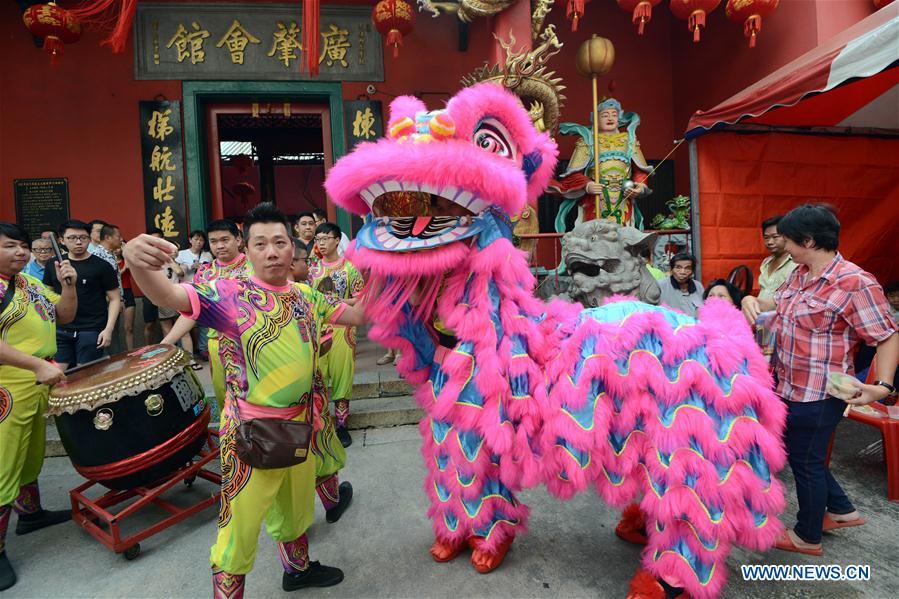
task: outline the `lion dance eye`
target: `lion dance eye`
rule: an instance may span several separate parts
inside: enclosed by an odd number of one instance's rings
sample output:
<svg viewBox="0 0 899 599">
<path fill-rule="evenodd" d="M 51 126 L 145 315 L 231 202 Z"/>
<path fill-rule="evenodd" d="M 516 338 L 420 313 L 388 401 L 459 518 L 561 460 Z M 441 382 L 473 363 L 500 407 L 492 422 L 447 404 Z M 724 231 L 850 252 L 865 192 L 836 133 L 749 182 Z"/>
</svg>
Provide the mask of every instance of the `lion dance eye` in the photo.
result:
<svg viewBox="0 0 899 599">
<path fill-rule="evenodd" d="M 503 125 L 495 119 L 486 119 L 479 124 L 474 133 L 473 140 L 476 146 L 485 151 L 502 157 L 516 159 L 516 148 L 509 133 Z"/>
</svg>

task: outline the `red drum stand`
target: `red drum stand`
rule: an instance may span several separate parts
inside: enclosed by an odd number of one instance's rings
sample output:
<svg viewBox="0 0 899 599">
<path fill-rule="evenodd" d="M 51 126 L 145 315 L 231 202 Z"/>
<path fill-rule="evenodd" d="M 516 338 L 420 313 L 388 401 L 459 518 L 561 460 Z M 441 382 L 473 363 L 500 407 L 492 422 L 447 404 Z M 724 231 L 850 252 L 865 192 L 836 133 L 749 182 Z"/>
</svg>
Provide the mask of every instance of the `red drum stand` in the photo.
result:
<svg viewBox="0 0 899 599">
<path fill-rule="evenodd" d="M 140 553 L 139 542 L 168 528 L 217 503 L 220 498 L 221 475 L 204 467 L 211 461 L 219 457 L 219 449 L 216 440 L 219 432 L 207 429 L 205 442 L 196 459 L 165 478 L 151 485 L 122 491 L 112 490 L 95 499 L 88 498 L 84 493 L 99 482 L 89 481 L 70 491 L 73 521 L 108 548 L 116 553 L 123 553 L 126 560 L 134 560 Z M 180 483 L 191 486 L 198 476 L 216 485 L 216 492 L 187 507 L 179 507 L 161 498 L 162 495 Z M 168 516 L 133 534 L 122 537 L 121 523 L 152 504 L 168 512 Z M 137 496 L 141 497 L 117 512 L 112 513 L 111 509 Z"/>
</svg>

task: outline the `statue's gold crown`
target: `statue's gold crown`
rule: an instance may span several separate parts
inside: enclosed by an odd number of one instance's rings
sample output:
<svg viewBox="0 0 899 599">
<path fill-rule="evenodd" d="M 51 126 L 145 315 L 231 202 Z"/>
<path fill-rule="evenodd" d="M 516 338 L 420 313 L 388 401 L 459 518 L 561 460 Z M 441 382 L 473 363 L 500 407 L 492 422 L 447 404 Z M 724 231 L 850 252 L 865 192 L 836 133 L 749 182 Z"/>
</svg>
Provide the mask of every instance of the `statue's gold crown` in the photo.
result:
<svg viewBox="0 0 899 599">
<path fill-rule="evenodd" d="M 566 87 L 561 85 L 562 79 L 555 76 L 555 72 L 547 69 L 546 62 L 561 50 L 563 44 L 558 40 L 553 27 L 550 23 L 539 37 L 541 43 L 530 51 L 517 52 L 513 50 L 516 43 L 515 37 L 510 33 L 510 40 L 506 42 L 496 37 L 507 56 L 503 64 L 489 65 L 488 63 L 462 78 L 461 83 L 467 87 L 483 81 L 493 81 L 499 83 L 517 95 L 528 109 L 532 119 L 539 130 L 554 134 L 557 129 L 565 96 L 561 93 Z"/>
</svg>

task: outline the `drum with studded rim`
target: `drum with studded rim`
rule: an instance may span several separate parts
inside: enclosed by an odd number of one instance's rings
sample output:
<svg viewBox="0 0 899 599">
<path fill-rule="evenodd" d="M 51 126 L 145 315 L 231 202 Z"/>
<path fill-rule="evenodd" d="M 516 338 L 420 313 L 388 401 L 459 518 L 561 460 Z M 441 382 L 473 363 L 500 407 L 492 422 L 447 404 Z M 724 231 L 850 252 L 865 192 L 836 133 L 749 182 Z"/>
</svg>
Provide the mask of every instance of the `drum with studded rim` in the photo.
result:
<svg viewBox="0 0 899 599">
<path fill-rule="evenodd" d="M 211 413 L 203 390 L 190 368 L 190 356 L 172 345 L 159 344 L 116 355 L 67 374 L 67 380 L 54 386 L 50 392 L 48 414 L 54 416 L 61 440 L 76 470 L 84 477 L 113 489 L 129 489 L 152 484 L 191 461 L 203 444 Z"/>
</svg>

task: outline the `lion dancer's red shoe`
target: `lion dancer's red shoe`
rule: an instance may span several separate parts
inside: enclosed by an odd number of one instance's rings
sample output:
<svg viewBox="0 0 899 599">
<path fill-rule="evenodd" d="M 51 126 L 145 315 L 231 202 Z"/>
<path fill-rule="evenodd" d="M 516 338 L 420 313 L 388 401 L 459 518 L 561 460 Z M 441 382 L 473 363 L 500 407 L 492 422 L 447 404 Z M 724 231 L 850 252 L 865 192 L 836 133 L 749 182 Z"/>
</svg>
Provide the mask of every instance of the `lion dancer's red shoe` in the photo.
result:
<svg viewBox="0 0 899 599">
<path fill-rule="evenodd" d="M 627 596 L 627 599 L 689 599 L 689 596 L 682 589 L 672 586 L 666 582 L 658 580 L 650 572 L 640 568 L 631 580 Z"/>
<path fill-rule="evenodd" d="M 623 540 L 638 545 L 646 545 L 648 541 L 644 516 L 637 503 L 632 503 L 625 508 L 615 530 L 616 535 Z"/>
<path fill-rule="evenodd" d="M 512 544 L 514 537 L 510 535 L 503 541 L 491 552 L 486 551 L 484 547 L 485 541 L 484 537 L 474 536 L 469 538 L 468 543 L 472 550 L 472 554 L 470 560 L 475 569 L 480 573 L 485 574 L 491 572 L 500 566 Z"/>
<path fill-rule="evenodd" d="M 437 538 L 430 549 L 430 553 L 434 560 L 440 563 L 443 563 L 451 561 L 457 557 L 467 546 L 464 540 L 457 543 L 446 543 L 438 539 Z"/>
</svg>

